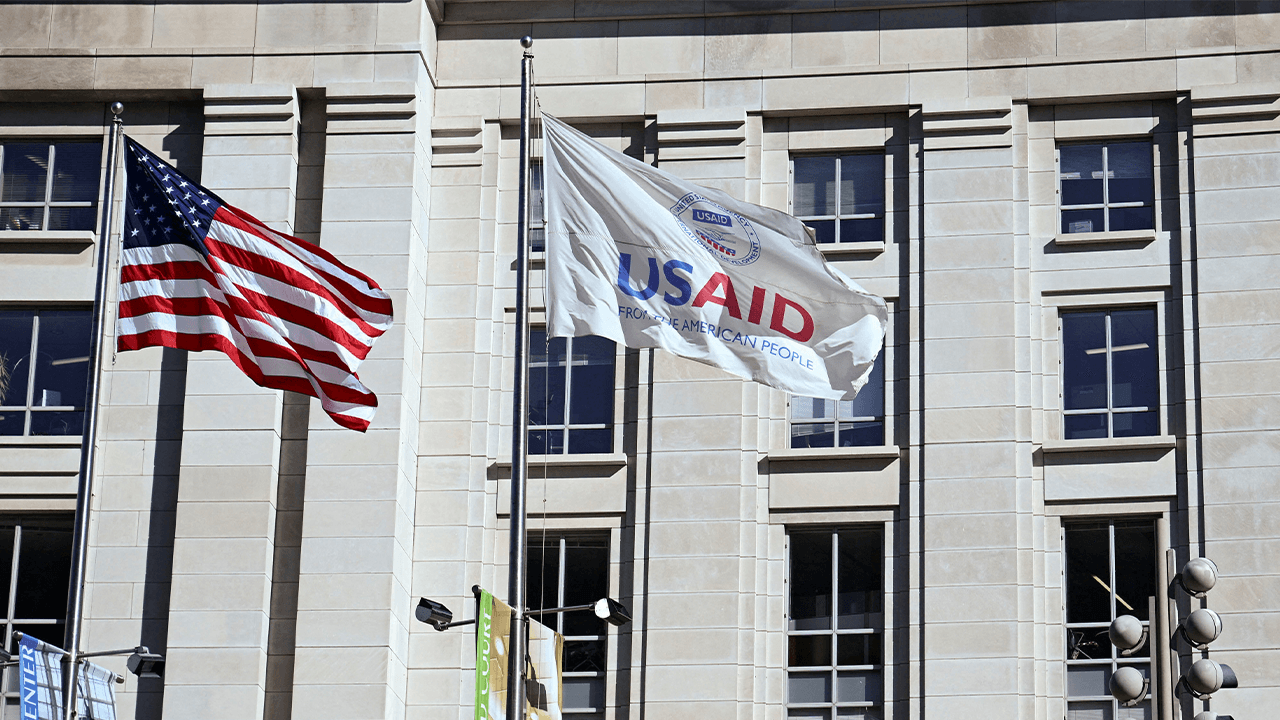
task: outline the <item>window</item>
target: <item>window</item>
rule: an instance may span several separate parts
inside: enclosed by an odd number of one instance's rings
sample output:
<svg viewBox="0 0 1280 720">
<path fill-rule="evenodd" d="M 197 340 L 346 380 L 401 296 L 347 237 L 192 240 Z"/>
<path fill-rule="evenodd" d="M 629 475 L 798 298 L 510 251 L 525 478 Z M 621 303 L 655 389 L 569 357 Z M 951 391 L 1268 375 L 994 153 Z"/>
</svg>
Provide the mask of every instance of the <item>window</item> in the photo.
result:
<svg viewBox="0 0 1280 720">
<path fill-rule="evenodd" d="M 1160 401 L 1157 350 L 1156 313 L 1153 308 L 1063 312 L 1061 316 L 1064 427 L 1064 439 L 1150 436 L 1160 434 L 1159 405 Z"/>
<path fill-rule="evenodd" d="M 576 454 L 613 452 L 615 342 L 594 336 L 548 339 L 545 329 L 531 332 L 529 391 L 529 454 Z"/>
<path fill-rule="evenodd" d="M 1065 234 L 1154 229 L 1154 187 L 1151 141 L 1063 145 L 1059 147 L 1059 165 L 1061 233 Z"/>
<path fill-rule="evenodd" d="M 0 435 L 17 436 L 78 435 L 82 434 L 91 330 L 91 312 L 74 310 L 0 310 Z"/>
<path fill-rule="evenodd" d="M 817 243 L 883 242 L 884 236 L 885 155 L 880 153 L 838 156 L 793 158 L 793 214 L 815 230 Z"/>
<path fill-rule="evenodd" d="M 788 718 L 881 718 L 883 658 L 883 540 L 880 528 L 848 528 L 831 531 L 796 531 L 789 534 L 789 585 L 787 712 Z"/>
<path fill-rule="evenodd" d="M 16 655 L 18 646 L 11 636 L 15 630 L 60 647 L 64 642 L 66 612 L 71 562 L 72 536 L 72 515 L 57 514 L 20 517 L 0 517 L 0 567 L 4 572 L 0 579 L 5 597 L 4 650 Z M 18 700 L 16 678 L 8 677 L 5 684 L 7 704 L 15 704 Z"/>
<path fill-rule="evenodd" d="M 885 441 L 885 387 L 884 374 L 885 352 L 883 351 L 876 357 L 870 377 L 855 399 L 846 401 L 797 396 L 791 397 L 791 448 L 799 448 L 870 446 L 882 446 Z"/>
<path fill-rule="evenodd" d="M 1151 718 L 1150 699 L 1133 708 L 1120 707 L 1110 694 L 1108 685 L 1111 674 L 1121 665 L 1132 665 L 1150 677 L 1150 643 L 1129 657 L 1120 656 L 1108 637 L 1108 625 L 1119 615 L 1134 615 L 1146 625 L 1150 622 L 1148 599 L 1156 595 L 1154 526 L 1151 521 L 1101 521 L 1069 524 L 1064 527 L 1065 577 L 1067 719 L 1072 720 L 1090 718 Z"/>
<path fill-rule="evenodd" d="M 609 545 L 606 537 L 586 536 L 542 535 L 531 533 L 529 545 L 528 601 L 532 610 L 588 604 L 609 596 Z M 576 611 L 541 616 L 540 621 L 565 636 L 562 693 L 565 719 L 585 720 L 604 717 L 607 623 L 589 611 Z"/>
<path fill-rule="evenodd" d="M 96 201 L 100 187 L 102 142 L 6 142 L 0 143 L 0 230 L 93 230 L 96 220 Z"/>
<path fill-rule="evenodd" d="M 530 164 L 528 234 L 529 249 L 533 252 L 545 252 L 545 216 L 543 186 L 543 164 L 541 159 L 531 159 Z"/>
</svg>

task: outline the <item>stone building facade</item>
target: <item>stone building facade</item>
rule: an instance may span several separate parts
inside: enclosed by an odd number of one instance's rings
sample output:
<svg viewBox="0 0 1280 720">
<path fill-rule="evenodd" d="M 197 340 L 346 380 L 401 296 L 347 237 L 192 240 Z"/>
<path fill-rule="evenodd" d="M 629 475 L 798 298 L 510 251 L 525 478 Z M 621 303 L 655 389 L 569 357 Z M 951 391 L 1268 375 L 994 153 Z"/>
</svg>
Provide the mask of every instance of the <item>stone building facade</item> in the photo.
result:
<svg viewBox="0 0 1280 720">
<path fill-rule="evenodd" d="M 1202 602 L 1175 590 L 1180 614 L 1206 603 L 1226 626 L 1210 656 L 1235 668 L 1241 688 L 1175 706 L 1261 719 L 1280 703 L 1280 95 L 1280 6 L 1270 2 L 713 2 L 387 0 L 363 2 L 38 3 L 0 7 L 0 377 L 0 557 L 10 558 L 6 627 L 58 641 L 78 465 L 87 315 L 92 298 L 108 103 L 124 102 L 126 132 L 235 205 L 331 251 L 391 292 L 397 317 L 360 371 L 381 405 L 367 434 L 337 428 L 310 398 L 254 387 L 224 356 L 157 349 L 105 355 L 84 650 L 148 645 L 169 658 L 164 680 L 127 678 L 119 693 L 122 718 L 471 718 L 474 639 L 467 627 L 440 633 L 412 620 L 421 595 L 471 618 L 473 584 L 506 596 L 521 35 L 533 36 L 539 106 L 619 150 L 693 181 L 807 218 L 833 265 L 890 302 L 891 322 L 879 374 L 855 406 L 812 402 L 658 352 L 535 337 L 530 505 L 531 597 L 544 605 L 607 594 L 626 603 L 635 621 L 618 629 L 566 614 L 566 692 L 575 718 L 1160 718 L 1158 697 L 1134 710 L 1113 705 L 1105 681 L 1120 664 L 1151 665 L 1111 651 L 1104 630 L 1114 614 L 1135 613 L 1168 634 L 1148 605 L 1169 548 L 1175 568 L 1201 554 L 1217 561 L 1222 581 Z M 539 323 L 544 272 L 535 252 L 533 305 Z M 1182 642 L 1181 668 L 1197 656 Z"/>
</svg>

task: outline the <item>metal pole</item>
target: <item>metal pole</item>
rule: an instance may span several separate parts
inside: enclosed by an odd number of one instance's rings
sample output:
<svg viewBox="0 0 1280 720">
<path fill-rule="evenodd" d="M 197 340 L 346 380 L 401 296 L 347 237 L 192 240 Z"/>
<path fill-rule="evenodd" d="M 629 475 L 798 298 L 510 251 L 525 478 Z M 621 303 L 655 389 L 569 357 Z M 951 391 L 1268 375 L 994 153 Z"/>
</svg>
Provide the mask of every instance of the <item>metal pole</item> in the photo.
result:
<svg viewBox="0 0 1280 720">
<path fill-rule="evenodd" d="M 528 426 L 526 396 L 529 371 L 527 353 L 530 335 L 528 317 L 528 183 L 530 168 L 531 81 L 533 56 L 530 50 L 534 39 L 526 35 L 519 41 L 525 49 L 522 60 L 519 186 L 518 197 L 515 362 L 513 417 L 508 599 L 512 610 L 508 660 L 506 719 L 521 720 L 524 714 L 525 698 L 525 665 L 527 639 L 525 631 L 527 542 L 526 533 L 527 442 Z"/>
<path fill-rule="evenodd" d="M 1167 518 L 1159 517 L 1156 521 L 1156 546 L 1159 551 L 1156 558 L 1157 587 L 1162 594 L 1157 596 L 1155 621 L 1158 630 L 1149 634 L 1156 641 L 1152 650 L 1152 658 L 1157 667 L 1158 709 L 1156 716 L 1159 720 L 1173 720 L 1173 676 L 1169 653 L 1173 629 L 1170 625 L 1169 598 L 1171 594 L 1170 579 L 1165 555 L 1170 549 L 1169 527 Z"/>
<path fill-rule="evenodd" d="M 122 129 L 123 104 L 116 102 L 109 107 L 113 115 L 107 155 L 107 168 L 102 219 L 98 239 L 97 275 L 88 367 L 88 388 L 83 429 L 68 597 L 66 628 L 63 647 L 67 654 L 63 662 L 63 720 L 75 718 L 78 656 L 82 626 L 83 602 L 88 550 L 88 535 L 94 476 L 95 442 L 100 389 L 100 359 L 102 340 L 105 334 L 107 292 L 114 200 L 116 156 Z"/>
</svg>

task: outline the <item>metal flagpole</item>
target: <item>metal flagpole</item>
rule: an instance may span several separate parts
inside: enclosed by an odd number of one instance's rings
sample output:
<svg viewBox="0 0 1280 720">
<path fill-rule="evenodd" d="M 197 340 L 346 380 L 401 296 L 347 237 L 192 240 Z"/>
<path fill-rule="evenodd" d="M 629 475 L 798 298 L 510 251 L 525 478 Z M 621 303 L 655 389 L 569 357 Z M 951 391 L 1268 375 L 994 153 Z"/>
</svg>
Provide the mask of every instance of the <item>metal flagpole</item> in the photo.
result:
<svg viewBox="0 0 1280 720">
<path fill-rule="evenodd" d="M 107 168 L 102 219 L 98 240 L 97 272 L 88 368 L 88 388 L 83 429 L 68 597 L 66 629 L 63 647 L 67 654 L 63 661 L 63 720 L 70 720 L 75 716 L 78 657 L 82 625 L 84 589 L 87 563 L 89 522 L 94 476 L 95 441 L 100 390 L 100 359 L 102 340 L 105 334 L 108 270 L 110 263 L 110 236 L 113 220 L 116 156 L 122 129 L 123 104 L 116 102 L 109 107 L 113 115 L 107 157 Z"/>
<path fill-rule="evenodd" d="M 524 714 L 525 698 L 525 662 L 527 650 L 526 619 L 527 510 L 526 505 L 528 423 L 526 397 L 529 369 L 527 353 L 530 336 L 528 317 L 528 184 L 530 169 L 530 135 L 532 91 L 531 83 L 533 55 L 530 51 L 534 39 L 526 35 L 520 41 L 524 51 L 522 61 L 520 145 L 520 169 L 518 198 L 515 362 L 512 452 L 508 598 L 512 611 L 508 658 L 506 719 L 521 720 Z"/>
</svg>

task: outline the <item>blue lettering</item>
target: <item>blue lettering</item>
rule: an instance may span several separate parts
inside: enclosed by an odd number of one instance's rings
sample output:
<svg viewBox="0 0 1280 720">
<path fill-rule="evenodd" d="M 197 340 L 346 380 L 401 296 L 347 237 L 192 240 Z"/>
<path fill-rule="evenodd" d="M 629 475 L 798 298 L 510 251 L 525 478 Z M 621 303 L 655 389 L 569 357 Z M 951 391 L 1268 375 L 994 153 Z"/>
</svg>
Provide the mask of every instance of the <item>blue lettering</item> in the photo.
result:
<svg viewBox="0 0 1280 720">
<path fill-rule="evenodd" d="M 649 265 L 649 276 L 647 289 L 636 290 L 631 287 L 631 254 L 623 253 L 620 257 L 618 280 L 618 287 L 630 296 L 643 300 L 647 300 L 655 294 L 660 280 L 657 259 L 652 257 L 647 258 Z"/>
<path fill-rule="evenodd" d="M 666 302 L 675 306 L 683 305 L 689 301 L 692 291 L 689 281 L 675 273 L 677 269 L 690 273 L 693 269 L 692 265 L 678 260 L 670 260 L 664 264 L 663 269 L 667 282 L 680 292 L 679 296 L 674 297 L 669 293 L 665 293 L 663 297 Z"/>
<path fill-rule="evenodd" d="M 694 221 L 714 224 L 726 227 L 732 227 L 732 222 L 729 216 L 703 209 L 693 209 L 692 216 Z"/>
</svg>

